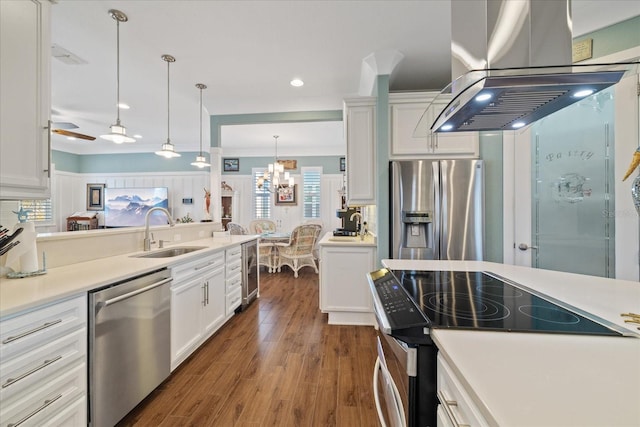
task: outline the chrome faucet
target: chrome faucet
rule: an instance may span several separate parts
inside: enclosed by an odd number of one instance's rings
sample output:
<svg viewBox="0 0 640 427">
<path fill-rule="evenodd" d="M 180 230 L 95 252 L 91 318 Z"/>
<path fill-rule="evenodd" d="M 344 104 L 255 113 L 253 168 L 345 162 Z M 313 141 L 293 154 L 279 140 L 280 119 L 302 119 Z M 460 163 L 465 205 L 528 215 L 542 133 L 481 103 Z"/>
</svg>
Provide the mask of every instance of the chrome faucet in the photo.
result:
<svg viewBox="0 0 640 427">
<path fill-rule="evenodd" d="M 350 221 L 353 221 L 355 216 L 356 217 L 358 218 L 359 231 L 359 235 L 361 240 L 365 240 L 364 239 L 366 233 L 364 224 L 366 224 L 365 222 L 363 225 L 363 217 L 361 213 L 357 212 L 354 212 L 350 217 Z"/>
<path fill-rule="evenodd" d="M 164 208 L 155 206 L 148 210 L 145 216 L 145 230 L 144 247 L 144 251 L 150 251 L 151 247 L 151 242 L 149 228 L 149 219 L 151 212 L 158 210 L 163 212 L 167 217 L 172 228 L 175 224 L 168 210 Z"/>
</svg>

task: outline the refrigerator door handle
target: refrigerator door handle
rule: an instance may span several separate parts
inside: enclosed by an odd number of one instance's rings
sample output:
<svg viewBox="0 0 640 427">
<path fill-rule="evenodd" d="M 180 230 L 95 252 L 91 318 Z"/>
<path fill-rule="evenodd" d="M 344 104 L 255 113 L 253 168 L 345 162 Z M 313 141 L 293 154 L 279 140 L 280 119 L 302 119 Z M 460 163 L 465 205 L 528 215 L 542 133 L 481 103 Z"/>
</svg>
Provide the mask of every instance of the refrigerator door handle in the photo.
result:
<svg viewBox="0 0 640 427">
<path fill-rule="evenodd" d="M 432 180 L 434 200 L 433 229 L 434 241 L 433 239 L 434 260 L 442 259 L 442 246 L 441 239 L 442 233 L 441 226 L 442 222 L 441 220 L 442 214 L 441 210 L 445 201 L 442 194 L 441 175 L 440 169 L 441 167 L 441 163 L 435 160 L 432 164 Z"/>
</svg>

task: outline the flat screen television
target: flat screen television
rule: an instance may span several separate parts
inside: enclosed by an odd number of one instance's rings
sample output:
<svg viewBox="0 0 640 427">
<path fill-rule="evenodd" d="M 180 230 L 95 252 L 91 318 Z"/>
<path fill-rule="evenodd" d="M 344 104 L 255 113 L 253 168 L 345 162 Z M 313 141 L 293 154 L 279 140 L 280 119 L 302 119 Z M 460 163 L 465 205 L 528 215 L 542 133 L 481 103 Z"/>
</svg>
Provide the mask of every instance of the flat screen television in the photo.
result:
<svg viewBox="0 0 640 427">
<path fill-rule="evenodd" d="M 169 208 L 168 199 L 168 187 L 153 187 L 151 188 L 105 188 L 104 201 L 105 205 L 104 216 L 105 227 L 110 228 L 121 227 L 144 226 L 147 211 L 153 207 L 158 207 Z M 168 220 L 164 213 L 155 211 L 151 215 L 148 222 L 152 225 L 160 225 L 167 224 Z"/>
</svg>

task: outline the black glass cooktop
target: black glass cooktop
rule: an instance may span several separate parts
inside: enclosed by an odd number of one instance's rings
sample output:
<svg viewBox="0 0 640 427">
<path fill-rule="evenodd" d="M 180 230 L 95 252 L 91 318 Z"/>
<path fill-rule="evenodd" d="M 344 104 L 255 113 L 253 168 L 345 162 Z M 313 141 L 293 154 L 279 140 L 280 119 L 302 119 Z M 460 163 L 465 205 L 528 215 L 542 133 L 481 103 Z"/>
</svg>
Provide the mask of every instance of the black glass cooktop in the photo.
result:
<svg viewBox="0 0 640 427">
<path fill-rule="evenodd" d="M 621 334 L 573 311 L 516 286 L 505 279 L 491 273 L 482 272 L 397 270 L 392 272 L 418 307 L 431 322 L 431 327 L 440 328 L 477 329 L 529 332 L 562 333 L 621 336 Z"/>
</svg>

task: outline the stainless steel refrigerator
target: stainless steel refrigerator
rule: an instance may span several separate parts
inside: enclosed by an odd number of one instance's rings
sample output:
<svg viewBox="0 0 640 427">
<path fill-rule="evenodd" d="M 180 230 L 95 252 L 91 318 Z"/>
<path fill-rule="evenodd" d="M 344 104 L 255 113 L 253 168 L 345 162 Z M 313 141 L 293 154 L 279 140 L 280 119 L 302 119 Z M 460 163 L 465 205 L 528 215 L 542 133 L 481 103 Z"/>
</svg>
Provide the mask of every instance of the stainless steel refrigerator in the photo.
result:
<svg viewBox="0 0 640 427">
<path fill-rule="evenodd" d="M 420 160 L 392 161 L 390 167 L 390 222 L 390 254 L 396 259 L 483 260 L 484 252 L 484 165 L 482 160 L 458 159 L 454 160 Z"/>
</svg>

